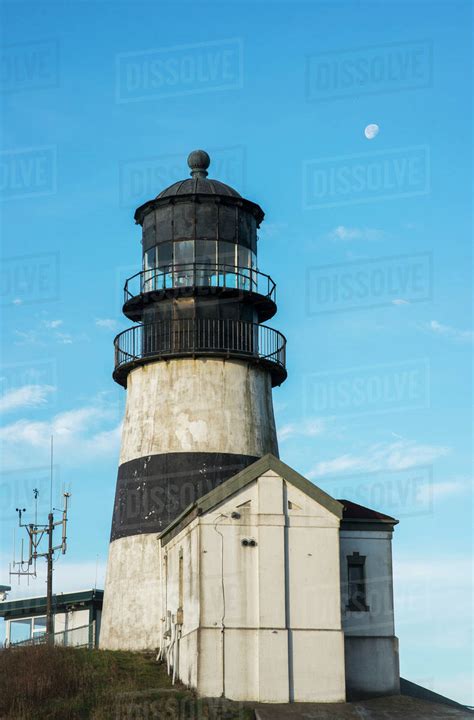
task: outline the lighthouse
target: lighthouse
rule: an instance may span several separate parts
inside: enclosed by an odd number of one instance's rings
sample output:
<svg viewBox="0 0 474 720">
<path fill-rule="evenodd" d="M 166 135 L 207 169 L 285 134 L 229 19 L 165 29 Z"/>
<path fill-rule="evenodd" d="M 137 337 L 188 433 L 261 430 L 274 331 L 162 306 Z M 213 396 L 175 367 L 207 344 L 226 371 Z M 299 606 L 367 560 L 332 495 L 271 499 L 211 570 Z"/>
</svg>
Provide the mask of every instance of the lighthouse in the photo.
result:
<svg viewBox="0 0 474 720">
<path fill-rule="evenodd" d="M 258 230 L 265 216 L 261 208 L 222 182 L 208 178 L 209 155 L 201 149 L 189 154 L 190 177 L 174 184 L 135 210 L 135 221 L 142 227 L 142 269 L 125 283 L 123 313 L 136 324 L 116 336 L 114 380 L 126 389 L 127 395 L 111 533 L 101 643 L 109 647 L 152 648 L 157 646 L 156 629 L 158 605 L 150 602 L 158 592 L 160 574 L 157 555 L 157 536 L 190 504 L 267 453 L 279 456 L 272 401 L 272 388 L 285 381 L 285 337 L 266 323 L 276 314 L 276 286 L 270 276 L 258 270 L 257 255 Z M 131 613 L 134 619 L 133 634 L 128 631 Z"/>
<path fill-rule="evenodd" d="M 258 230 L 265 216 L 261 208 L 227 185 L 207 177 L 211 158 L 201 149 L 188 155 L 191 178 L 175 183 L 136 210 L 135 220 L 142 228 L 142 269 L 125 282 L 123 312 L 134 324 L 115 338 L 114 378 L 127 392 L 100 635 L 100 648 L 156 651 L 174 677 L 204 696 L 263 702 L 343 702 L 346 698 L 399 693 L 398 643 L 394 623 L 391 544 L 396 519 L 348 500 L 335 499 L 279 459 L 271 391 L 286 379 L 284 335 L 267 324 L 276 313 L 276 286 L 270 276 L 261 271 L 257 261 Z"/>
</svg>

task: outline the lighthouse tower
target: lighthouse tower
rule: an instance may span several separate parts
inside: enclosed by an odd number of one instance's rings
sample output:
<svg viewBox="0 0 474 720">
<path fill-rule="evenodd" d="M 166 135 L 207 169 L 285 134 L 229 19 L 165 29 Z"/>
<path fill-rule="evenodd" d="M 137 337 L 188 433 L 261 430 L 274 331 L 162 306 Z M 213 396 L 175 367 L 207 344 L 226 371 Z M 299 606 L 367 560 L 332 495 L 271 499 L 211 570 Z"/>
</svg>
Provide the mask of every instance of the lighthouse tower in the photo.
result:
<svg viewBox="0 0 474 720">
<path fill-rule="evenodd" d="M 102 648 L 155 649 L 159 643 L 157 634 L 162 623 L 160 586 L 162 570 L 159 535 L 191 504 L 266 454 L 279 457 L 272 402 L 272 388 L 285 381 L 285 337 L 265 324 L 276 312 L 276 286 L 270 277 L 257 269 L 257 231 L 264 217 L 262 209 L 227 185 L 207 177 L 210 157 L 199 149 L 188 156 L 191 177 L 176 183 L 137 209 L 134 218 L 142 228 L 143 269 L 126 282 L 123 313 L 137 324 L 116 336 L 114 380 L 128 390 L 113 515 L 101 634 Z"/>
</svg>

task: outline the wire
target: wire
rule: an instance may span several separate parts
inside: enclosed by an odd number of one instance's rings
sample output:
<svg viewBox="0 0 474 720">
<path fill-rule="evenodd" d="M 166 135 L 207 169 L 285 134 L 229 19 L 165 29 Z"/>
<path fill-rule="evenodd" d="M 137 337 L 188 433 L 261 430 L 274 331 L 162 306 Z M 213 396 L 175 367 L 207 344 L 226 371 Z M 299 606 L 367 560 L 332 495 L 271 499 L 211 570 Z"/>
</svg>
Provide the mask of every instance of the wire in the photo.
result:
<svg viewBox="0 0 474 720">
<path fill-rule="evenodd" d="M 217 528 L 218 520 L 227 518 L 227 515 L 221 513 L 217 518 L 214 524 L 214 529 L 221 538 L 221 578 L 222 600 L 222 615 L 221 622 L 222 644 L 222 697 L 225 697 L 225 626 L 226 604 L 224 573 L 224 535 Z"/>
</svg>

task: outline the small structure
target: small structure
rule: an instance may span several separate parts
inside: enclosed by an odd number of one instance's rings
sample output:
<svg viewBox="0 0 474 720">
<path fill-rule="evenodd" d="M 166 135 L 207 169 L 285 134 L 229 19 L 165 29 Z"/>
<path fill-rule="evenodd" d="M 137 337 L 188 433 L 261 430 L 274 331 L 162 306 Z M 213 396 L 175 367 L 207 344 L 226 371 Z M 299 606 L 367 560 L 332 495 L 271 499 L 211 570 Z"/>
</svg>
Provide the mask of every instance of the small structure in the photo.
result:
<svg viewBox="0 0 474 720">
<path fill-rule="evenodd" d="M 82 591 L 57 594 L 53 594 L 54 642 L 58 645 L 80 647 L 98 647 L 103 599 L 103 590 L 90 589 Z M 4 618 L 6 625 L 6 634 L 5 645 L 32 644 L 45 641 L 46 635 L 46 612 L 47 600 L 46 596 L 41 596 L 7 601 L 0 603 L 0 617 Z"/>
</svg>

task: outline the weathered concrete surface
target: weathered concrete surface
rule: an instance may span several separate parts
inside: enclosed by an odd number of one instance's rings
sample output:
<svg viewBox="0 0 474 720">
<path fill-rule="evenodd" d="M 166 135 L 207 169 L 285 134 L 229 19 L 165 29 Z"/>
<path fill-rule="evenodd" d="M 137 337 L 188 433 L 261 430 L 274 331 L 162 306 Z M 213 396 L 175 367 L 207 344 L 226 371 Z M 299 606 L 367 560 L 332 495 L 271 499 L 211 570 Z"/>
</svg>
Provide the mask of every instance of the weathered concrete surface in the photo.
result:
<svg viewBox="0 0 474 720">
<path fill-rule="evenodd" d="M 276 705 L 255 707 L 255 714 L 256 720 L 431 720 L 435 719 L 444 720 L 470 720 L 474 717 L 472 713 L 447 706 L 402 696 L 392 696 L 353 703 L 309 704 Z"/>
<path fill-rule="evenodd" d="M 123 428 L 120 463 L 149 455 L 176 452 L 213 452 L 243 454 L 259 457 L 271 453 L 278 457 L 278 448 L 273 409 L 270 373 L 245 362 L 219 359 L 182 359 L 150 363 L 132 371 L 128 377 L 126 410 Z"/>
<path fill-rule="evenodd" d="M 345 697 L 344 658 L 344 639 L 341 625 L 339 555 L 339 517 L 268 468 L 252 482 L 210 510 L 197 517 L 162 547 L 167 569 L 163 594 L 163 616 L 176 616 L 181 605 L 183 619 L 182 636 L 187 637 L 198 629 L 197 660 L 187 649 L 180 653 L 178 676 L 205 697 L 222 695 L 236 701 L 287 702 L 291 696 L 300 701 L 341 702 Z"/>
<path fill-rule="evenodd" d="M 160 548 L 156 533 L 120 538 L 110 544 L 99 645 L 101 649 L 122 650 L 146 650 L 155 651 L 160 643 L 161 619 Z"/>
<path fill-rule="evenodd" d="M 342 622 L 345 635 L 345 657 L 347 698 L 351 699 L 395 695 L 399 693 L 399 664 L 398 641 L 394 634 L 394 618 L 392 560 L 392 531 L 387 532 L 370 530 L 340 530 L 340 553 L 342 608 Z M 356 552 L 365 557 L 365 577 L 367 612 L 351 612 L 348 608 L 348 581 L 347 558 Z"/>
<path fill-rule="evenodd" d="M 345 635 L 345 652 L 346 684 L 347 700 L 399 694 L 400 688 L 398 638 L 382 636 L 383 637 L 351 636 Z"/>
</svg>

